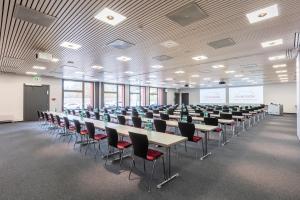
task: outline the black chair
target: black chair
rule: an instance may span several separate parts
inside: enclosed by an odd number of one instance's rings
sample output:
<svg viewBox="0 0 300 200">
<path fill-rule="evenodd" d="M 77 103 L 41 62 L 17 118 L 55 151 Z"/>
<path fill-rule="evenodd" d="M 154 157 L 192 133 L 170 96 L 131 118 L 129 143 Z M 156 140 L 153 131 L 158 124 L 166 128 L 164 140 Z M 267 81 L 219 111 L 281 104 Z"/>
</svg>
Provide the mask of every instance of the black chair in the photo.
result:
<svg viewBox="0 0 300 200">
<path fill-rule="evenodd" d="M 71 125 L 69 119 L 66 117 L 64 117 L 64 121 L 66 132 L 66 136 L 69 135 L 70 137 L 68 144 L 69 144 L 72 138 L 72 135 L 75 134 L 76 128 L 76 127 Z"/>
<path fill-rule="evenodd" d="M 160 118 L 163 120 L 169 120 L 170 119 L 168 114 L 162 113 L 160 113 Z"/>
<path fill-rule="evenodd" d="M 178 122 L 178 126 L 181 134 L 183 137 L 187 137 L 188 139 L 188 141 L 195 143 L 200 143 L 201 140 L 202 146 L 202 153 L 204 156 L 204 152 L 203 139 L 202 137 L 196 136 L 194 135 L 195 131 L 195 125 L 191 123 L 182 122 Z M 185 143 L 185 149 L 187 152 L 186 141 Z M 197 151 L 196 153 L 196 160 L 197 158 Z"/>
<path fill-rule="evenodd" d="M 121 113 L 122 115 L 126 116 L 127 114 L 126 110 L 122 110 Z"/>
<path fill-rule="evenodd" d="M 138 157 L 143 159 L 144 163 L 144 171 L 146 171 L 146 168 L 145 161 L 149 161 L 153 162 L 152 172 L 151 175 L 150 180 L 148 184 L 148 189 L 149 193 L 151 190 L 151 184 L 155 167 L 155 166 L 157 159 L 162 158 L 163 166 L 163 170 L 164 178 L 165 180 L 165 166 L 163 153 L 159 151 L 155 150 L 149 148 L 149 142 L 147 136 L 148 135 L 139 134 L 131 132 L 129 132 L 129 134 L 133 147 L 132 164 L 130 170 L 129 176 L 129 180 L 130 180 L 130 176 L 134 166 L 135 168 L 135 161 L 134 156 Z"/>
<path fill-rule="evenodd" d="M 175 134 L 174 133 L 166 130 L 167 127 L 166 122 L 165 120 L 155 119 L 153 121 L 154 126 L 156 131 L 159 132 L 171 134 Z"/>
<path fill-rule="evenodd" d="M 94 144 L 94 148 L 96 151 L 96 149 L 95 145 L 97 141 L 99 145 L 98 147 L 100 152 L 101 152 L 100 142 L 108 137 L 107 136 L 107 135 L 100 133 L 95 133 L 95 128 L 93 123 L 89 122 L 85 122 L 85 124 L 87 128 L 88 135 L 89 137 L 88 136 L 87 147 L 85 153 L 86 154 L 88 149 L 90 145 L 88 145 L 92 143 Z M 95 153 L 95 157 L 96 159 L 97 150 Z"/>
<path fill-rule="evenodd" d="M 140 117 L 137 117 L 133 116 L 132 119 L 133 126 L 137 128 L 141 128 L 142 127 L 141 124 L 142 126 L 142 121 Z"/>
<path fill-rule="evenodd" d="M 167 112 L 168 115 L 174 115 L 174 110 L 173 109 L 169 109 Z"/>
<path fill-rule="evenodd" d="M 107 153 L 106 158 L 105 165 L 106 165 L 108 158 L 109 155 L 111 151 L 111 147 L 118 149 L 120 158 L 120 165 L 121 165 L 123 157 L 123 153 L 125 149 L 130 147 L 131 145 L 131 143 L 123 140 L 119 140 L 117 130 L 112 128 L 106 127 L 105 128 L 108 139 L 108 155 Z"/>
<path fill-rule="evenodd" d="M 133 110 L 132 113 L 132 117 L 138 117 L 139 115 L 137 111 L 135 110 Z"/>
<path fill-rule="evenodd" d="M 192 121 L 192 116 L 188 115 L 187 117 L 187 121 L 188 123 L 192 123 L 193 119 Z"/>
<path fill-rule="evenodd" d="M 74 110 L 72 110 L 72 114 L 75 115 L 76 115 L 76 111 Z"/>
<path fill-rule="evenodd" d="M 153 116 L 153 113 L 151 112 L 146 112 L 145 117 L 147 118 L 151 118 L 152 120 Z"/>
<path fill-rule="evenodd" d="M 214 109 L 213 114 L 220 114 L 220 111 L 219 110 L 215 110 Z"/>
<path fill-rule="evenodd" d="M 224 113 L 220 113 L 220 119 L 232 119 L 232 114 Z"/>
<path fill-rule="evenodd" d="M 104 113 L 103 118 L 106 117 L 107 122 L 110 122 L 111 120 L 111 118 L 109 114 L 108 113 Z"/>
<path fill-rule="evenodd" d="M 85 142 L 83 138 L 85 138 L 86 141 L 88 141 L 88 131 L 86 129 L 82 130 L 81 125 L 79 121 L 80 120 L 75 120 L 74 118 L 73 122 L 76 130 L 75 140 L 76 138 L 73 148 L 75 148 L 76 144 L 83 144 L 81 143 Z M 81 139 L 82 140 L 78 141 L 78 136 L 76 135 L 79 135 Z M 80 145 L 80 151 L 81 153 L 81 149 L 82 145 Z"/>
<path fill-rule="evenodd" d="M 118 115 L 117 117 L 118 123 L 122 125 L 126 125 L 126 121 L 125 116 L 121 115 Z"/>
<path fill-rule="evenodd" d="M 159 114 L 159 110 L 156 109 L 154 110 L 153 111 L 154 114 Z"/>
<path fill-rule="evenodd" d="M 69 109 L 68 110 L 67 108 L 67 112 L 70 116 L 71 112 Z"/>
<path fill-rule="evenodd" d="M 100 116 L 99 112 L 94 112 L 94 115 L 96 120 L 100 120 Z"/>
<path fill-rule="evenodd" d="M 91 118 L 90 112 L 88 111 L 85 112 L 86 118 Z"/>
<path fill-rule="evenodd" d="M 204 118 L 204 124 L 206 125 L 217 126 L 219 125 L 218 120 L 218 118 L 211 118 L 207 117 L 209 118 Z M 219 146 L 221 146 L 221 144 L 223 136 L 222 128 L 216 128 L 213 132 L 217 133 L 218 135 L 219 133 Z"/>
</svg>

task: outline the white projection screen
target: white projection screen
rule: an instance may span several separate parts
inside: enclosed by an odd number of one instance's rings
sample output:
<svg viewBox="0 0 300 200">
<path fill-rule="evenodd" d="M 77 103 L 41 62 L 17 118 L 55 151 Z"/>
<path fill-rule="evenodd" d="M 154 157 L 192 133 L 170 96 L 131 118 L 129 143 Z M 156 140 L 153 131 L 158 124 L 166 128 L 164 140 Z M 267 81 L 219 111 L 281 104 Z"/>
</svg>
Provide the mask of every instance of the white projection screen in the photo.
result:
<svg viewBox="0 0 300 200">
<path fill-rule="evenodd" d="M 251 87 L 233 87 L 229 88 L 229 103 L 232 104 L 263 104 L 263 86 L 253 86 Z"/>
<path fill-rule="evenodd" d="M 200 89 L 200 104 L 225 104 L 226 102 L 226 88 L 217 88 L 213 89 Z"/>
</svg>

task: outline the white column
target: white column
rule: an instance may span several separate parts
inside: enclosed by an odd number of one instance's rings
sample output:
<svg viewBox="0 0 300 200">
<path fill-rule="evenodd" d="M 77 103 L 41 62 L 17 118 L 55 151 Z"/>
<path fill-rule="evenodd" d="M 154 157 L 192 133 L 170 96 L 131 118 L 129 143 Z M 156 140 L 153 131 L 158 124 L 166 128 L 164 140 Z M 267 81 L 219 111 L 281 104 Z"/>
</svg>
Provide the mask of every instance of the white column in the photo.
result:
<svg viewBox="0 0 300 200">
<path fill-rule="evenodd" d="M 300 141 L 300 58 L 299 51 L 296 59 L 296 73 L 297 89 L 297 135 Z"/>
</svg>

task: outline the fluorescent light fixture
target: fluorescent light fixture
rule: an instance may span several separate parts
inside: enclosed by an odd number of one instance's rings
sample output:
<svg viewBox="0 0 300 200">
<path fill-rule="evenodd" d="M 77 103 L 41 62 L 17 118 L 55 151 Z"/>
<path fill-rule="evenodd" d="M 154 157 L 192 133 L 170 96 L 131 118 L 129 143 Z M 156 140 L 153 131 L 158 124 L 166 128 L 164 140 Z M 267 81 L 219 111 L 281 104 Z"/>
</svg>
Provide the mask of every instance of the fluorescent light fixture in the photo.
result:
<svg viewBox="0 0 300 200">
<path fill-rule="evenodd" d="M 239 78 L 243 77 L 245 75 L 239 74 L 235 75 L 234 76 L 234 77 Z"/>
<path fill-rule="evenodd" d="M 173 72 L 176 74 L 181 74 L 186 73 L 184 71 L 180 70 Z"/>
<path fill-rule="evenodd" d="M 198 84 L 201 86 L 205 86 L 205 84 L 201 83 L 202 84 Z"/>
<path fill-rule="evenodd" d="M 103 69 L 104 67 L 97 65 L 93 65 L 95 66 L 91 66 L 91 68 L 96 69 Z"/>
<path fill-rule="evenodd" d="M 197 61 L 202 60 L 208 59 L 208 57 L 204 55 L 202 55 L 198 56 L 192 57 L 192 59 Z"/>
<path fill-rule="evenodd" d="M 187 81 L 184 80 L 182 80 L 178 82 L 182 83 L 185 83 Z"/>
<path fill-rule="evenodd" d="M 85 73 L 81 71 L 76 71 L 75 74 L 79 74 L 83 75 Z"/>
<path fill-rule="evenodd" d="M 167 48 L 170 48 L 178 46 L 179 44 L 174 41 L 170 40 L 166 41 L 159 44 Z"/>
<path fill-rule="evenodd" d="M 156 78 L 158 76 L 154 75 L 150 75 L 147 77 L 152 78 Z"/>
<path fill-rule="evenodd" d="M 174 79 L 172 78 L 167 78 L 164 80 L 168 81 L 172 81 Z"/>
<path fill-rule="evenodd" d="M 288 80 L 288 77 L 281 77 L 278 79 L 283 80 Z"/>
<path fill-rule="evenodd" d="M 43 66 L 34 66 L 31 68 L 41 70 L 45 70 L 47 68 Z"/>
<path fill-rule="evenodd" d="M 81 45 L 73 43 L 67 42 L 66 41 L 64 42 L 59 46 L 63 47 L 76 50 L 80 48 L 81 46 Z"/>
<path fill-rule="evenodd" d="M 155 69 L 160 69 L 164 67 L 161 65 L 152 65 L 154 66 L 150 66 Z"/>
<path fill-rule="evenodd" d="M 227 74 L 235 73 L 235 71 L 233 70 L 229 70 L 224 72 Z"/>
<path fill-rule="evenodd" d="M 212 79 L 209 77 L 207 77 L 202 79 L 205 81 L 208 81 Z"/>
<path fill-rule="evenodd" d="M 278 74 L 278 77 L 287 77 L 289 75 L 285 74 Z"/>
<path fill-rule="evenodd" d="M 276 73 L 286 73 L 288 71 L 286 70 L 277 70 Z"/>
<path fill-rule="evenodd" d="M 118 57 L 116 58 L 117 60 L 126 62 L 131 60 L 131 58 L 129 57 L 123 56 Z"/>
<path fill-rule="evenodd" d="M 274 4 L 274 5 L 261 9 L 258 10 L 247 14 L 246 15 L 248 19 L 251 24 L 254 23 L 265 20 L 278 16 L 278 8 L 277 4 Z"/>
<path fill-rule="evenodd" d="M 284 68 L 288 65 L 284 64 L 276 64 L 278 65 L 274 65 L 271 67 L 276 68 Z"/>
<path fill-rule="evenodd" d="M 249 80 L 249 78 L 248 77 L 244 77 L 244 78 L 241 79 L 243 80 Z"/>
<path fill-rule="evenodd" d="M 222 65 L 215 65 L 211 67 L 215 69 L 223 68 L 226 66 Z"/>
<path fill-rule="evenodd" d="M 99 20 L 106 23 L 111 25 L 114 26 L 120 23 L 126 19 L 126 17 L 116 12 L 111 10 L 108 8 L 104 8 L 104 9 L 98 12 L 94 17 Z"/>
<path fill-rule="evenodd" d="M 60 60 L 57 58 L 52 58 L 52 60 L 50 61 L 54 62 L 58 62 Z"/>
<path fill-rule="evenodd" d="M 37 72 L 32 72 L 28 71 L 30 72 L 26 72 L 27 75 L 37 75 Z"/>
<path fill-rule="evenodd" d="M 134 74 L 134 72 L 130 71 L 126 71 L 123 73 L 130 74 Z"/>
<path fill-rule="evenodd" d="M 201 76 L 200 75 L 196 74 L 190 76 L 193 78 L 197 78 Z"/>
<path fill-rule="evenodd" d="M 286 56 L 282 54 L 282 55 L 273 56 L 269 57 L 269 60 L 272 61 L 284 59 L 286 58 Z"/>
<path fill-rule="evenodd" d="M 283 44 L 283 40 L 282 39 L 278 39 L 276 40 L 275 40 L 263 42 L 261 44 L 262 47 L 265 48 L 274 46 L 281 45 Z"/>
<path fill-rule="evenodd" d="M 215 80 L 212 82 L 216 83 L 219 83 L 219 80 Z"/>
<path fill-rule="evenodd" d="M 191 82 L 188 84 L 192 84 L 193 85 L 197 83 L 195 82 Z"/>
<path fill-rule="evenodd" d="M 282 80 L 279 82 L 288 82 L 288 80 Z"/>
</svg>

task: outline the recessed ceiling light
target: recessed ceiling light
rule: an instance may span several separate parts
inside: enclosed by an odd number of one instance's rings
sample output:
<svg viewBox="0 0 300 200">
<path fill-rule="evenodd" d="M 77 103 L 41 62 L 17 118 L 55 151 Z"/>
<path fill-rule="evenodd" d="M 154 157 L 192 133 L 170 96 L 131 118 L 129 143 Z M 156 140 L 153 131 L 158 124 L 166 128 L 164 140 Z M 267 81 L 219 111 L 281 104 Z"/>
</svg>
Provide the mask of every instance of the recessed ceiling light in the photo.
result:
<svg viewBox="0 0 300 200">
<path fill-rule="evenodd" d="M 284 44 L 283 43 L 283 40 L 282 39 L 278 39 L 276 40 L 269 41 L 263 42 L 262 41 L 261 45 L 263 48 L 275 46 Z"/>
<path fill-rule="evenodd" d="M 249 80 L 249 78 L 248 77 L 244 77 L 244 78 L 241 79 L 243 80 Z"/>
<path fill-rule="evenodd" d="M 278 79 L 283 80 L 288 80 L 288 77 L 281 77 Z"/>
<path fill-rule="evenodd" d="M 202 79 L 206 81 L 208 81 L 212 79 L 208 77 L 207 77 Z"/>
<path fill-rule="evenodd" d="M 125 61 L 129 61 L 132 59 L 130 57 L 122 56 L 116 58 L 117 60 L 127 62 Z"/>
<path fill-rule="evenodd" d="M 64 41 L 66 42 L 63 42 L 60 46 L 71 49 L 75 49 L 76 50 L 80 48 L 81 46 L 81 45 L 73 43 L 68 42 Z"/>
<path fill-rule="evenodd" d="M 98 12 L 95 16 L 95 18 L 101 21 L 111 25 L 114 26 L 120 23 L 126 19 L 126 17 L 116 12 L 111 10 L 108 8 L 104 8 L 104 9 Z"/>
<path fill-rule="evenodd" d="M 91 68 L 96 69 L 103 69 L 104 67 L 97 65 L 93 65 L 95 66 L 91 66 Z"/>
<path fill-rule="evenodd" d="M 282 54 L 282 55 L 273 56 L 269 57 L 269 60 L 272 61 L 284 59 L 286 58 L 286 56 Z"/>
<path fill-rule="evenodd" d="M 191 82 L 188 84 L 192 84 L 193 85 L 197 83 L 195 82 Z"/>
<path fill-rule="evenodd" d="M 205 84 L 201 83 L 202 84 L 198 84 L 201 86 L 205 86 Z"/>
<path fill-rule="evenodd" d="M 278 65 L 274 65 L 271 67 L 276 68 L 284 68 L 288 65 L 284 64 L 276 64 Z"/>
<path fill-rule="evenodd" d="M 286 70 L 277 70 L 276 73 L 286 73 L 288 71 Z"/>
<path fill-rule="evenodd" d="M 154 75 L 150 75 L 147 77 L 152 78 L 156 78 L 158 76 Z"/>
<path fill-rule="evenodd" d="M 147 80 L 146 83 L 151 83 L 151 81 L 149 80 Z"/>
<path fill-rule="evenodd" d="M 166 41 L 159 44 L 167 48 L 170 48 L 178 46 L 179 44 L 174 41 L 170 40 Z"/>
<path fill-rule="evenodd" d="M 287 77 L 289 75 L 285 74 L 278 74 L 278 77 Z"/>
<path fill-rule="evenodd" d="M 239 74 L 235 75 L 234 76 L 234 77 L 239 78 L 243 77 L 245 75 Z"/>
<path fill-rule="evenodd" d="M 224 72 L 227 74 L 235 73 L 235 71 L 233 70 L 229 70 Z"/>
<path fill-rule="evenodd" d="M 164 80 L 168 81 L 172 81 L 174 79 L 172 78 L 167 78 Z"/>
<path fill-rule="evenodd" d="M 130 74 L 134 74 L 134 72 L 130 71 L 126 71 L 123 73 Z"/>
<path fill-rule="evenodd" d="M 190 76 L 193 78 L 197 78 L 201 76 L 200 75 L 196 74 Z"/>
<path fill-rule="evenodd" d="M 178 71 L 173 72 L 176 74 L 181 74 L 186 73 L 184 71 L 180 70 Z"/>
<path fill-rule="evenodd" d="M 182 80 L 178 82 L 182 83 L 185 83 L 187 81 L 184 80 Z"/>
<path fill-rule="evenodd" d="M 219 83 L 219 80 L 215 80 L 212 82 L 216 83 Z"/>
<path fill-rule="evenodd" d="M 154 66 L 150 66 L 155 69 L 160 69 L 164 67 L 161 65 L 152 65 Z"/>
<path fill-rule="evenodd" d="M 50 61 L 54 62 L 58 62 L 60 60 L 57 58 L 52 58 L 52 60 Z"/>
<path fill-rule="evenodd" d="M 43 66 L 34 66 L 31 68 L 41 70 L 45 70 L 47 68 Z"/>
<path fill-rule="evenodd" d="M 75 74 L 84 74 L 84 72 L 80 71 L 76 71 Z"/>
<path fill-rule="evenodd" d="M 270 18 L 278 16 L 278 9 L 277 4 L 274 4 L 274 5 L 258 10 L 250 13 L 246 15 L 248 19 L 251 24 L 254 23 L 265 20 L 270 19 Z"/>
<path fill-rule="evenodd" d="M 198 56 L 192 57 L 193 60 L 198 60 L 196 61 L 208 59 L 208 57 L 204 55 L 202 55 Z"/>
<path fill-rule="evenodd" d="M 215 65 L 211 67 L 215 69 L 223 68 L 226 66 L 222 65 Z"/>
<path fill-rule="evenodd" d="M 288 82 L 288 80 L 282 80 L 279 82 Z"/>
<path fill-rule="evenodd" d="M 37 75 L 37 72 L 26 72 L 27 75 Z"/>
</svg>

